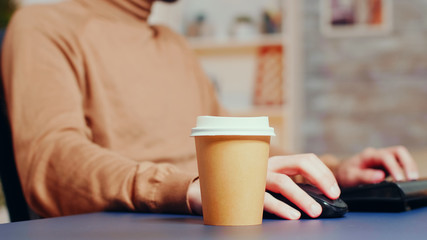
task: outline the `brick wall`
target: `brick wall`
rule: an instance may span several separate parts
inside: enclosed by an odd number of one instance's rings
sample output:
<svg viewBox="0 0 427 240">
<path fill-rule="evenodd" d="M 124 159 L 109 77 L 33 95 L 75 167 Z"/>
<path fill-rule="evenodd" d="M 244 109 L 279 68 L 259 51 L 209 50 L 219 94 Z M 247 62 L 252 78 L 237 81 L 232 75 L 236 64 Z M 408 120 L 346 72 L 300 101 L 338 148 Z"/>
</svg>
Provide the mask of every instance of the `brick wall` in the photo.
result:
<svg viewBox="0 0 427 240">
<path fill-rule="evenodd" d="M 391 33 L 380 36 L 333 38 L 325 37 L 320 31 L 320 17 L 319 0 L 306 0 L 304 10 L 304 75 L 305 80 L 304 89 L 306 98 L 304 123 L 302 131 L 304 135 L 304 150 L 308 152 L 323 153 L 350 154 L 361 150 L 367 146 L 380 147 L 398 144 L 402 144 L 415 151 L 427 149 L 427 14 L 427 0 L 393 1 L 393 29 Z"/>
</svg>

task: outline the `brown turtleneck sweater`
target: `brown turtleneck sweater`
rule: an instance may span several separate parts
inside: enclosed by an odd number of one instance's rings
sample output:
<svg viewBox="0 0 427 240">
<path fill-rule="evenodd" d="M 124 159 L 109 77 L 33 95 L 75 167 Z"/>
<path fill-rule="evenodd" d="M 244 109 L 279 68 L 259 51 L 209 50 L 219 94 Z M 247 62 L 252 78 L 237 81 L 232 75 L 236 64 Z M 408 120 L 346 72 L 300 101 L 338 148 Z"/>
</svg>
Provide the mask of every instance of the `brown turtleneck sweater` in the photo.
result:
<svg viewBox="0 0 427 240">
<path fill-rule="evenodd" d="M 189 183 L 197 176 L 194 141 L 189 135 L 198 115 L 215 115 L 222 114 L 213 89 L 184 40 L 166 27 L 148 25 L 147 20 L 152 2 L 144 0 L 73 0 L 57 4 L 33 6 L 20 9 L 14 16 L 7 30 L 3 51 L 2 68 L 9 115 L 12 127 L 16 161 L 22 186 L 27 200 L 32 208 L 39 214 L 46 217 L 107 210 L 124 210 L 158 212 L 188 212 L 186 194 Z"/>
</svg>

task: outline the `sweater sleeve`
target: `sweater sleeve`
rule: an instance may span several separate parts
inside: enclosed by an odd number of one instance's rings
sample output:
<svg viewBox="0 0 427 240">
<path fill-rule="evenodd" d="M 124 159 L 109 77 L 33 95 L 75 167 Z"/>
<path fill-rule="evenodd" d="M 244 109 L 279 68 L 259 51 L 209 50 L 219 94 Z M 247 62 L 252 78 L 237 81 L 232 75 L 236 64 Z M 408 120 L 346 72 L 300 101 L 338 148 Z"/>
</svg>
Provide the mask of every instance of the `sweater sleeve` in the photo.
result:
<svg viewBox="0 0 427 240">
<path fill-rule="evenodd" d="M 189 185 L 195 176 L 178 170 L 174 165 L 149 162 L 140 163 L 93 143 L 89 125 L 85 121 L 83 97 L 78 79 L 80 73 L 78 61 L 82 61 L 78 54 L 72 50 L 73 46 L 63 40 L 64 36 L 59 36 L 42 22 L 33 23 L 38 18 L 21 10 L 13 17 L 7 31 L 3 49 L 2 63 L 6 100 L 12 129 L 15 157 L 23 191 L 29 205 L 38 214 L 45 217 L 109 210 L 122 210 L 156 212 L 189 213 L 186 201 L 186 193 Z"/>
</svg>

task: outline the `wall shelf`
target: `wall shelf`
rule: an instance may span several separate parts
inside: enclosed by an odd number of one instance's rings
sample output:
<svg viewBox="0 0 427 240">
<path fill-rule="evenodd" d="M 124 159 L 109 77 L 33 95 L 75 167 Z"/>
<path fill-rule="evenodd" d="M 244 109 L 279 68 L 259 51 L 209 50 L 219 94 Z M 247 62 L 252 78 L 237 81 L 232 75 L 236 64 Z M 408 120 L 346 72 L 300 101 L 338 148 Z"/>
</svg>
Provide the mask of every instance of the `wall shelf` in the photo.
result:
<svg viewBox="0 0 427 240">
<path fill-rule="evenodd" d="M 208 50 L 226 49 L 247 48 L 255 48 L 261 46 L 276 45 L 280 45 L 285 44 L 285 39 L 286 41 L 285 35 L 281 34 L 265 34 L 263 35 L 255 36 L 247 39 L 229 38 L 216 40 L 211 38 L 188 38 L 191 47 L 195 50 L 201 50 L 199 51 Z"/>
</svg>

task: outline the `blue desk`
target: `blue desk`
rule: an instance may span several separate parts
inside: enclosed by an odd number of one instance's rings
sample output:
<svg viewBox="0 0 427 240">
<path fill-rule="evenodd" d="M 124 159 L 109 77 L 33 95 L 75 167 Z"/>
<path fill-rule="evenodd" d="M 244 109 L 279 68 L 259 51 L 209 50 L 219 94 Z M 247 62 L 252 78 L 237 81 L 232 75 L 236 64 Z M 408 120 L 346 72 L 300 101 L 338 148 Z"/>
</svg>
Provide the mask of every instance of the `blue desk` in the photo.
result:
<svg viewBox="0 0 427 240">
<path fill-rule="evenodd" d="M 78 215 L 4 224 L 0 224 L 0 239 L 10 240 L 17 239 L 41 239 L 45 240 L 56 239 L 100 239 L 104 240 L 115 239 L 221 239 L 321 239 L 329 240 L 336 239 L 385 239 L 389 240 L 394 239 L 427 239 L 427 208 L 401 213 L 348 213 L 344 218 L 334 219 L 290 221 L 286 220 L 264 220 L 263 225 L 244 227 L 221 227 L 204 225 L 201 217 L 195 216 L 108 212 Z"/>
</svg>

